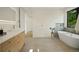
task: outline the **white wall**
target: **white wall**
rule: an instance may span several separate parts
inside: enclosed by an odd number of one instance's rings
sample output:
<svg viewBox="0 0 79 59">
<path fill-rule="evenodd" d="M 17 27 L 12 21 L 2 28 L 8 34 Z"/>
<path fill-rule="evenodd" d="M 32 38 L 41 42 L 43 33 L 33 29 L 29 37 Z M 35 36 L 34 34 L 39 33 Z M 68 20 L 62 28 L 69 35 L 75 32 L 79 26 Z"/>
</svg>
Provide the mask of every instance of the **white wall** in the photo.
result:
<svg viewBox="0 0 79 59">
<path fill-rule="evenodd" d="M 27 35 L 27 32 L 32 31 L 32 17 L 30 16 L 31 14 L 31 10 L 29 10 L 29 8 L 24 9 L 26 10 L 26 14 L 25 19 L 26 19 L 25 23 L 26 21 L 25 26 L 25 31 Z M 30 15 L 29 16 L 29 14 L 30 14 Z"/>
<path fill-rule="evenodd" d="M 25 19 L 26 15 L 25 17 L 26 12 L 25 12 L 24 8 L 20 7 L 20 20 L 19 17 L 19 7 L 13 7 L 15 8 L 11 8 L 16 11 L 16 26 L 15 24 L 16 28 L 14 29 L 20 29 L 25 30 Z M 19 19 L 20 21 L 20 28 L 19 25 Z"/>
<path fill-rule="evenodd" d="M 29 30 L 30 25 L 28 25 L 32 23 L 29 23 L 29 17 L 26 12 L 25 17 L 25 34 L 26 32 L 26 35 Z"/>
<path fill-rule="evenodd" d="M 27 15 L 27 23 L 26 21 L 27 25 L 27 32 L 32 31 L 32 21 L 31 17 Z"/>
<path fill-rule="evenodd" d="M 27 29 L 31 26 L 31 30 L 33 31 L 33 37 L 50 37 L 50 29 L 49 29 L 50 27 L 54 27 L 55 26 L 55 23 L 64 23 L 64 12 L 62 8 L 29 8 L 31 10 L 31 13 L 28 14 L 31 16 L 31 22 L 29 22 L 29 25 Z M 32 23 L 31 23 L 32 22 Z"/>
<path fill-rule="evenodd" d="M 24 9 L 22 8 L 20 8 L 20 25 L 23 30 L 25 30 L 25 16 L 26 14 Z"/>
</svg>

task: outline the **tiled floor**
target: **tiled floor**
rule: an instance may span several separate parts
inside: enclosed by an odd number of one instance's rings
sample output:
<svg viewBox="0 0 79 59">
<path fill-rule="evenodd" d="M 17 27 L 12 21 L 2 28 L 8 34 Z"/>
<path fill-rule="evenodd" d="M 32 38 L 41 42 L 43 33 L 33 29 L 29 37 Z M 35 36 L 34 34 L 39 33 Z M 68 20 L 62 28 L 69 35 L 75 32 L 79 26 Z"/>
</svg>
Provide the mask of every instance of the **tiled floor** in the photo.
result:
<svg viewBox="0 0 79 59">
<path fill-rule="evenodd" d="M 33 49 L 34 52 L 37 52 L 39 49 L 39 52 L 75 52 L 79 51 L 79 49 L 75 49 L 68 46 L 58 39 L 56 38 L 51 39 L 47 38 L 34 38 L 36 39 L 30 38 L 26 38 L 25 44 L 22 50 L 22 52 L 29 52 L 30 49 Z"/>
</svg>

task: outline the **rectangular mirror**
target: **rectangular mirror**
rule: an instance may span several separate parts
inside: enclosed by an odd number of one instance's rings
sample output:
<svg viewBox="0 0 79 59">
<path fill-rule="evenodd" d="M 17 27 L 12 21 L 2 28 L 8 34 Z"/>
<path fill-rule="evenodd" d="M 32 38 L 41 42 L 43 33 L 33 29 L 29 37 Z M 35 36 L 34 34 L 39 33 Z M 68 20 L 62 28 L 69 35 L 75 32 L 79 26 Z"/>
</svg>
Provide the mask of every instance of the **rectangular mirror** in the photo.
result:
<svg viewBox="0 0 79 59">
<path fill-rule="evenodd" d="M 11 21 L 16 21 L 16 12 L 9 7 L 0 7 L 0 20 Z"/>
</svg>

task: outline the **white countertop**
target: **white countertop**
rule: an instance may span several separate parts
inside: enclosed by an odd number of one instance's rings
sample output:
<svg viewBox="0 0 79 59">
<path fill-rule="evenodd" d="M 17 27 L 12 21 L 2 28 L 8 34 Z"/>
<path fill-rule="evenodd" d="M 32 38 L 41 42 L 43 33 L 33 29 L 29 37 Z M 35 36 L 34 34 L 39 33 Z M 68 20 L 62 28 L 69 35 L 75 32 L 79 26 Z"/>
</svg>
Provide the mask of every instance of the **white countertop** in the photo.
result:
<svg viewBox="0 0 79 59">
<path fill-rule="evenodd" d="M 10 32 L 7 32 L 7 34 L 2 36 L 0 36 L 0 44 L 1 44 L 6 41 L 20 33 L 24 31 L 25 30 L 19 29 L 15 30 L 14 30 Z"/>
</svg>

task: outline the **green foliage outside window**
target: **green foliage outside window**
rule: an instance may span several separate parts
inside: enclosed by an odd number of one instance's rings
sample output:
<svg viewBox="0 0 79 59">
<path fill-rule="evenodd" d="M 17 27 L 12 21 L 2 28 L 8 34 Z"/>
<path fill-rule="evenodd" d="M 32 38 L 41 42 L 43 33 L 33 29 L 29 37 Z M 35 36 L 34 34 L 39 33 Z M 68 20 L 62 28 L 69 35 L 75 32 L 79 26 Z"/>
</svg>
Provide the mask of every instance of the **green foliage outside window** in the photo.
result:
<svg viewBox="0 0 79 59">
<path fill-rule="evenodd" d="M 67 27 L 71 28 L 75 28 L 75 27 L 77 20 L 77 10 L 75 8 L 74 10 L 68 11 L 67 14 Z"/>
</svg>

